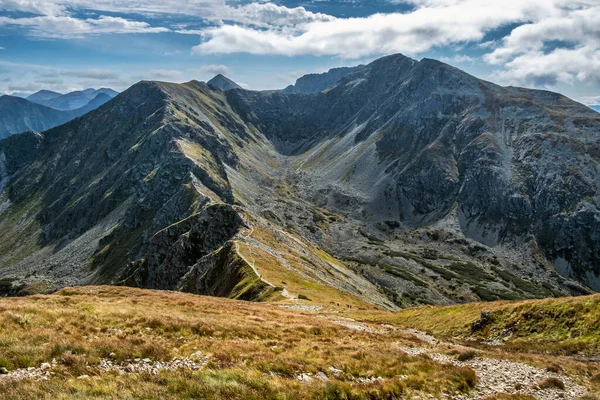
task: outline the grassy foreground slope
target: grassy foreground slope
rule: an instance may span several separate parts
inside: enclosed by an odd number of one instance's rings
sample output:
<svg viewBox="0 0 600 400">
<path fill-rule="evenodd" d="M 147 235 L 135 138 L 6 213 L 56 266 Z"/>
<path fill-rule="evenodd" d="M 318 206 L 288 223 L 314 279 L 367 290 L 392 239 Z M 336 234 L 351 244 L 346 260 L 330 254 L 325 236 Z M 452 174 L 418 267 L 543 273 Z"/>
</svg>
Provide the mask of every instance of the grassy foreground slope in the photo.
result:
<svg viewBox="0 0 600 400">
<path fill-rule="evenodd" d="M 376 321 L 403 325 L 430 332 L 438 337 L 469 339 L 483 341 L 500 341 L 504 343 L 503 349 L 509 348 L 517 351 L 597 357 L 600 353 L 600 295 L 520 301 L 504 301 L 437 307 L 426 306 L 403 310 L 397 313 L 378 314 L 367 318 Z"/>
<path fill-rule="evenodd" d="M 593 399 L 600 391 L 600 379 L 596 364 L 571 357 L 544 354 L 532 355 L 515 347 L 502 350 L 474 347 L 476 363 L 459 361 L 465 349 L 406 328 L 413 326 L 430 330 L 440 338 L 465 333 L 466 326 L 478 319 L 483 309 L 508 316 L 520 307 L 562 304 L 576 313 L 569 316 L 575 322 L 597 319 L 600 297 L 531 302 L 474 304 L 452 307 L 427 307 L 395 313 L 352 309 L 342 311 L 291 304 L 261 304 L 172 292 L 152 291 L 121 287 L 91 286 L 65 289 L 50 295 L 0 299 L 0 365 L 10 373 L 0 376 L 0 399 L 44 398 L 48 399 L 95 398 L 308 399 L 361 399 L 438 398 L 525 399 L 540 398 Z M 487 395 L 487 383 L 495 380 L 481 366 L 496 357 L 511 368 L 527 364 L 537 366 L 536 379 L 529 383 L 521 382 L 518 377 L 506 377 L 510 387 L 507 394 Z M 564 375 L 554 375 L 567 384 L 566 390 L 555 387 L 544 388 L 540 378 L 551 368 Z M 581 331 L 582 345 L 591 352 L 600 340 L 590 329 Z M 530 344 L 544 338 L 531 333 Z"/>
<path fill-rule="evenodd" d="M 56 360 L 49 380 L 32 380 L 0 379 L 1 398 L 205 398 L 209 399 L 398 398 L 406 391 L 443 392 L 465 392 L 474 384 L 474 372 L 467 368 L 437 363 L 425 357 L 406 355 L 398 346 L 414 343 L 416 339 L 401 333 L 382 336 L 343 325 L 344 320 L 282 307 L 186 294 L 115 287 L 83 287 L 63 290 L 49 296 L 38 295 L 24 298 L 5 298 L 0 301 L 0 365 L 10 370 L 39 366 Z M 180 358 L 192 358 L 198 355 L 208 361 L 201 370 L 161 370 L 158 374 L 103 372 L 97 370 L 105 359 L 125 366 L 137 359 L 150 359 L 152 363 Z M 319 373 L 327 374 L 328 380 L 316 378 Z"/>
</svg>

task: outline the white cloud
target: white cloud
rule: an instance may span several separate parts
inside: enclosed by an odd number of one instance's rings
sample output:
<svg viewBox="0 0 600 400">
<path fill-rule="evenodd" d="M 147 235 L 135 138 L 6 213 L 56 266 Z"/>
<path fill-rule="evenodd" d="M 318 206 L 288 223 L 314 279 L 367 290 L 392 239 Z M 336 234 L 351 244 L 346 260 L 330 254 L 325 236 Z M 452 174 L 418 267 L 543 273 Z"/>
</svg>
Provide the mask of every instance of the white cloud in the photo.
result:
<svg viewBox="0 0 600 400">
<path fill-rule="evenodd" d="M 43 16 L 24 18 L 18 18 L 0 17 L 0 25 L 9 25 L 25 27 L 29 28 L 32 36 L 51 38 L 81 38 L 87 35 L 110 34 L 139 33 L 152 33 L 167 32 L 168 28 L 156 27 L 151 27 L 149 23 L 129 20 L 119 17 L 105 16 L 101 16 L 96 19 L 79 19 L 68 16 L 48 16 Z"/>
<path fill-rule="evenodd" d="M 231 74 L 231 70 L 227 66 L 218 64 L 208 64 L 210 65 L 205 65 L 200 67 L 198 72 L 202 74 L 215 75 L 221 74 L 226 76 L 230 76 Z"/>
<path fill-rule="evenodd" d="M 511 24 L 521 24 L 503 39 L 486 41 L 477 46 L 485 51 L 484 61 L 496 68 L 491 77 L 502 83 L 541 86 L 551 86 L 561 83 L 600 81 L 600 4 L 597 0 L 472 0 L 403 0 L 395 1 L 413 4 L 416 8 L 405 13 L 377 14 L 362 18 L 315 19 L 285 24 L 281 22 L 265 27 L 259 23 L 251 24 L 227 23 L 201 30 L 201 43 L 191 50 L 197 54 L 226 54 L 242 52 L 261 55 L 270 54 L 293 56 L 305 54 L 335 56 L 351 59 L 399 52 L 409 55 L 418 55 L 439 47 L 480 42 L 488 33 Z M 475 61 L 469 56 L 445 58 L 443 61 L 454 63 L 469 63 Z"/>
<path fill-rule="evenodd" d="M 560 83 L 572 84 L 577 81 L 600 82 L 600 51 L 598 47 L 590 46 L 581 46 L 574 49 L 557 49 L 546 54 L 540 51 L 530 51 L 514 58 L 505 65 L 503 70 L 493 73 L 492 77 L 503 83 L 517 85 L 532 85 L 538 87 L 552 87 Z"/>
<path fill-rule="evenodd" d="M 292 27 L 318 21 L 332 21 L 336 19 L 335 17 L 321 13 L 315 13 L 308 11 L 303 7 L 290 8 L 270 3 L 252 3 L 238 7 L 234 7 L 226 6 L 220 9 L 217 9 L 216 16 L 224 20 L 230 20 L 249 25 L 266 27 L 273 26 L 279 26 Z"/>
<path fill-rule="evenodd" d="M 600 95 L 596 96 L 587 96 L 579 98 L 580 99 L 577 100 L 586 105 L 600 105 Z"/>
<path fill-rule="evenodd" d="M 561 83 L 572 84 L 576 82 L 600 82 L 600 3 L 594 6 L 582 8 L 560 8 L 555 16 L 525 24 L 516 28 L 503 40 L 501 45 L 483 58 L 488 64 L 501 66 L 501 70 L 495 72 L 492 77 L 504 83 L 522 85 L 546 86 L 551 87 Z"/>
<path fill-rule="evenodd" d="M 224 6 L 224 0 L 192 0 L 183 2 L 176 0 L 135 0 L 129 1 L 107 0 L 0 0 L 0 10 L 29 12 L 40 15 L 64 15 L 68 14 L 68 9 L 82 9 L 111 12 L 140 13 L 159 13 L 178 14 L 197 15 L 216 6 Z"/>
<path fill-rule="evenodd" d="M 407 13 L 376 14 L 365 18 L 341 18 L 330 20 L 309 21 L 301 25 L 277 27 L 266 29 L 228 24 L 203 30 L 203 42 L 194 48 L 194 52 L 204 54 L 245 52 L 256 54 L 267 54 L 296 55 L 303 54 L 332 55 L 350 58 L 398 52 L 413 55 L 427 51 L 437 46 L 460 43 L 479 41 L 490 31 L 506 24 L 527 21 L 535 16 L 553 13 L 553 8 L 548 6 L 548 1 L 540 0 L 531 0 L 527 2 L 519 0 L 507 0 L 503 2 L 488 0 L 455 0 L 423 1 L 410 1 L 418 5 L 416 9 Z"/>
<path fill-rule="evenodd" d="M 66 7 L 60 1 L 38 0 L 0 0 L 0 10 L 9 11 L 18 11 L 42 15 L 58 15 L 64 13 Z"/>
<path fill-rule="evenodd" d="M 93 34 L 122 33 L 157 33 L 169 31 L 164 27 L 152 27 L 145 22 L 109 16 L 101 16 L 97 19 L 83 19 L 75 17 L 71 11 L 78 10 L 93 10 L 100 13 L 105 12 L 135 14 L 176 14 L 192 16 L 220 24 L 226 21 L 257 27 L 285 26 L 289 28 L 316 21 L 332 21 L 334 17 L 324 14 L 311 12 L 302 7 L 290 8 L 270 3 L 253 3 L 236 7 L 226 5 L 225 0 L 194 0 L 190 1 L 166 0 L 139 0 L 133 1 L 97 0 L 0 0 L 0 10 L 32 13 L 37 15 L 29 18 L 16 18 L 0 17 L 0 25 L 13 25 L 28 28 L 32 36 L 51 38 L 79 38 Z M 198 30 L 189 30 L 181 26 L 176 32 L 191 34 L 199 34 Z"/>
<path fill-rule="evenodd" d="M 200 43 L 191 50 L 198 54 L 228 54 L 241 52 L 255 54 L 336 56 L 351 59 L 370 57 L 399 52 L 415 56 L 439 47 L 452 45 L 455 50 L 474 43 L 484 53 L 483 60 L 495 69 L 491 77 L 504 83 L 543 86 L 565 83 L 600 82 L 600 0 L 444 0 L 389 0 L 394 2 L 411 4 L 415 8 L 404 13 L 377 14 L 360 18 L 345 18 L 309 11 L 303 7 L 289 8 L 265 0 L 237 6 L 241 1 L 211 0 L 0 0 L 0 10 L 29 12 L 36 15 L 28 18 L 0 17 L 0 25 L 13 25 L 26 29 L 29 35 L 47 38 L 75 38 L 112 33 L 158 33 L 173 30 L 180 33 L 200 35 Z M 212 22 L 211 27 L 198 29 L 198 25 L 182 26 L 173 25 L 155 26 L 135 19 L 135 15 L 181 14 Z M 488 33 L 512 25 L 521 24 L 505 37 L 481 43 Z M 473 62 L 469 55 L 446 58 L 446 62 L 462 64 Z M 95 16 L 82 18 L 76 11 L 95 11 Z M 124 13 L 128 18 L 102 15 L 109 13 Z"/>
<path fill-rule="evenodd" d="M 455 55 L 457 56 L 449 57 L 442 57 L 441 56 L 440 61 L 451 64 L 458 64 L 471 63 L 475 62 L 475 59 L 469 56 L 465 55 Z"/>
</svg>

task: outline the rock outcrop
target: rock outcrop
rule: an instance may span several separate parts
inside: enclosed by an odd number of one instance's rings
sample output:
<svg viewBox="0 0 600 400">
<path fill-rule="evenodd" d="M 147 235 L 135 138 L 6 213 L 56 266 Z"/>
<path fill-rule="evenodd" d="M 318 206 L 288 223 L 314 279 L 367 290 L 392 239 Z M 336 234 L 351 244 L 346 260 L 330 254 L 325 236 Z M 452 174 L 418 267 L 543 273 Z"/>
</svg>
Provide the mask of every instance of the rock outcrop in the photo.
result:
<svg viewBox="0 0 600 400">
<path fill-rule="evenodd" d="M 361 70 L 365 66 L 361 65 L 354 67 L 348 67 L 334 68 L 325 73 L 304 75 L 297 80 L 294 85 L 290 85 L 283 90 L 284 92 L 289 93 L 310 94 L 324 91 L 337 85 L 345 77 Z"/>
</svg>

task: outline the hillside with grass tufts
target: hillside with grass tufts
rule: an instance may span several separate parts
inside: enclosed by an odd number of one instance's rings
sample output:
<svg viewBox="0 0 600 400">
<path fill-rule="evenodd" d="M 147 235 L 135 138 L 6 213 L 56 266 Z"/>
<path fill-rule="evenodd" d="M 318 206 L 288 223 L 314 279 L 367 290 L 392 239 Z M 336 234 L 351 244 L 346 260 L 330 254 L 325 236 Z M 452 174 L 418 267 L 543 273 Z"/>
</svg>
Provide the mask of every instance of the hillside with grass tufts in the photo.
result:
<svg viewBox="0 0 600 400">
<path fill-rule="evenodd" d="M 4 399 L 38 398 L 43 399 L 131 398 L 192 399 L 444 399 L 594 399 L 600 392 L 598 360 L 585 359 L 582 355 L 598 351 L 599 296 L 541 301 L 479 303 L 450 307 L 426 307 L 394 313 L 336 306 L 325 302 L 314 308 L 302 307 L 301 301 L 291 304 L 281 301 L 263 304 L 180 293 L 105 286 L 65 288 L 55 294 L 3 299 L 0 303 L 0 390 Z M 478 334 L 469 331 L 480 319 L 482 309 L 489 312 L 491 322 Z M 501 343 L 493 343 L 494 333 L 512 327 L 515 337 Z M 580 338 L 576 349 L 570 344 L 574 337 Z M 560 318 L 537 318 L 552 313 Z M 571 349 L 564 353 L 554 352 L 558 348 Z"/>
</svg>

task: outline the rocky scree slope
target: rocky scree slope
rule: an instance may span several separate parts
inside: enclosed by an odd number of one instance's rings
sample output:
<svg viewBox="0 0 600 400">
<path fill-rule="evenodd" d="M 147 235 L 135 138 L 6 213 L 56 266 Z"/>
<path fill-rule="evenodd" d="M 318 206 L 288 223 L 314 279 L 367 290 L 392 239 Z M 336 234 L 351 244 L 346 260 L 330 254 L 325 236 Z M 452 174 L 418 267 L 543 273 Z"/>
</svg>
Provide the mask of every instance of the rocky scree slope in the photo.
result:
<svg viewBox="0 0 600 400">
<path fill-rule="evenodd" d="M 297 158 L 296 171 L 306 178 L 306 196 L 328 208 L 341 209 L 358 219 L 396 224 L 417 228 L 439 224 L 456 226 L 466 237 L 491 247 L 510 245 L 537 251 L 563 275 L 575 277 L 595 288 L 599 288 L 598 207 L 598 151 L 600 144 L 600 119 L 593 111 L 558 94 L 517 88 L 504 88 L 475 78 L 455 68 L 434 60 L 425 59 L 419 62 L 397 55 L 377 60 L 327 92 L 306 96 L 293 96 L 281 93 L 260 94 L 236 91 L 228 93 L 229 101 L 244 119 L 258 126 L 280 152 Z"/>
<path fill-rule="evenodd" d="M 442 63 L 426 59 L 419 62 L 400 55 L 383 58 L 344 77 L 338 85 L 323 93 L 303 94 L 220 89 L 194 81 L 182 85 L 142 81 L 101 108 L 77 120 L 38 135 L 21 134 L 17 140 L 0 142 L 4 188 L 0 193 L 0 234 L 9 239 L 0 244 L 0 277 L 11 292 L 48 290 L 65 285 L 108 282 L 259 300 L 330 303 L 362 307 L 369 303 L 388 308 L 425 303 L 445 304 L 483 299 L 544 297 L 589 293 L 585 285 L 598 288 L 598 170 L 600 117 L 590 109 L 554 93 L 495 86 Z"/>
</svg>

